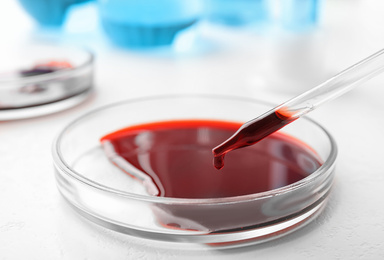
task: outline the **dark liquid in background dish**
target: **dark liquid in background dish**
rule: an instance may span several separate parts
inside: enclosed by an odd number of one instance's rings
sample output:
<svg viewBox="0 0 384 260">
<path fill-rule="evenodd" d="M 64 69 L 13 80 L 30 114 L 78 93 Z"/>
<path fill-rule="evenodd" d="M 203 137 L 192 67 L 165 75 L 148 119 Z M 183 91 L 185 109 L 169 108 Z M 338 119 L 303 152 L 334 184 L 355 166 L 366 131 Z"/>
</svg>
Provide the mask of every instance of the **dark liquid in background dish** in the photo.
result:
<svg viewBox="0 0 384 260">
<path fill-rule="evenodd" d="M 88 93 L 92 85 L 92 80 L 85 70 L 75 73 L 75 67 L 69 62 L 65 60 L 52 60 L 39 62 L 28 68 L 5 73 L 0 73 L 0 79 L 6 80 L 11 88 L 7 87 L 0 90 L 0 111 L 20 109 L 25 109 L 52 104 L 70 99 Z"/>
<path fill-rule="evenodd" d="M 296 182 L 308 176 L 321 166 L 321 161 L 315 152 L 305 144 L 294 138 L 282 133 L 275 133 L 262 140 L 256 145 L 241 149 L 233 150 L 226 160 L 226 166 L 219 171 L 212 166 L 212 148 L 230 137 L 242 124 L 239 123 L 203 120 L 184 120 L 152 123 L 128 127 L 102 137 L 101 142 L 110 160 L 124 172 L 131 174 L 123 165 L 119 165 L 117 158 L 122 159 L 148 176 L 154 188 L 149 193 L 156 196 L 175 198 L 199 199 L 232 197 L 253 194 L 276 189 Z M 160 223 L 166 227 L 199 230 L 225 230 L 240 225 L 244 227 L 253 225 L 257 222 L 258 216 L 265 216 L 266 207 L 262 205 L 264 201 L 249 201 L 226 206 L 226 211 L 219 206 L 210 204 L 176 205 L 171 204 L 163 205 L 157 204 L 153 208 Z M 290 201 L 281 203 L 294 203 Z"/>
<path fill-rule="evenodd" d="M 56 85 L 52 84 L 52 80 L 40 79 L 40 82 L 23 82 L 22 80 L 25 78 L 49 74 L 61 70 L 70 70 L 74 67 L 67 61 L 62 60 L 58 61 L 46 61 L 38 63 L 29 68 L 5 73 L 0 73 L 0 78 L 5 79 L 11 79 L 10 82 L 15 86 L 16 92 L 12 91 L 9 91 L 9 88 L 0 89 L 0 110 L 11 110 L 21 108 L 25 108 L 43 105 L 59 101 L 69 97 L 64 96 L 59 98 L 55 97 L 58 96 L 63 95 Z M 60 86 L 65 88 L 65 79 L 57 80 L 55 81 L 62 85 Z M 47 94 L 50 90 L 52 94 Z M 19 79 L 21 83 L 17 83 Z M 58 94 L 54 93 L 58 92 Z"/>
</svg>

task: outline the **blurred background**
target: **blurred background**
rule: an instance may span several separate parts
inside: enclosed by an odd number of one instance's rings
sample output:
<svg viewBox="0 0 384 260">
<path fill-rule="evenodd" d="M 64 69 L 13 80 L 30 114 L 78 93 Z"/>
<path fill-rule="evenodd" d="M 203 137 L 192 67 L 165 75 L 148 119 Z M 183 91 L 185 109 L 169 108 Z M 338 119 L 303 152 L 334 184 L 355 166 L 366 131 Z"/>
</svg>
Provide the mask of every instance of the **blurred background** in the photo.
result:
<svg viewBox="0 0 384 260">
<path fill-rule="evenodd" d="M 208 92 L 250 96 L 269 95 L 294 95 L 312 87 L 362 58 L 381 48 L 383 37 L 378 28 L 384 21 L 384 17 L 376 11 L 384 6 L 380 1 L 344 0 L 150 0 L 18 0 L 6 0 L 1 3 L 1 44 L 6 48 L 27 48 L 28 44 L 45 43 L 84 46 L 92 50 L 96 56 L 96 81 L 105 101 L 109 101 L 108 96 L 122 88 L 130 88 L 129 95 L 135 96 L 173 92 Z"/>
</svg>

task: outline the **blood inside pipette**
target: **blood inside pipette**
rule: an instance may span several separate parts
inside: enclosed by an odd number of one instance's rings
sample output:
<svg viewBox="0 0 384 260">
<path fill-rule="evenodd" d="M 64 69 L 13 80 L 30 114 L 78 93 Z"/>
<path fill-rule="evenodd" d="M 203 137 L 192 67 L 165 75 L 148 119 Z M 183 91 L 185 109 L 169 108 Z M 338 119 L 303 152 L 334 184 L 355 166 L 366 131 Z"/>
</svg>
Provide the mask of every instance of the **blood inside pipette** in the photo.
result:
<svg viewBox="0 0 384 260">
<path fill-rule="evenodd" d="M 256 143 L 290 123 L 297 119 L 297 117 L 293 117 L 291 112 L 284 107 L 274 110 L 272 110 L 261 116 L 244 124 L 228 139 L 224 142 L 213 149 L 214 161 L 214 166 L 216 169 L 220 169 L 224 167 L 224 158 L 227 153 L 233 150 L 252 145 Z"/>
</svg>

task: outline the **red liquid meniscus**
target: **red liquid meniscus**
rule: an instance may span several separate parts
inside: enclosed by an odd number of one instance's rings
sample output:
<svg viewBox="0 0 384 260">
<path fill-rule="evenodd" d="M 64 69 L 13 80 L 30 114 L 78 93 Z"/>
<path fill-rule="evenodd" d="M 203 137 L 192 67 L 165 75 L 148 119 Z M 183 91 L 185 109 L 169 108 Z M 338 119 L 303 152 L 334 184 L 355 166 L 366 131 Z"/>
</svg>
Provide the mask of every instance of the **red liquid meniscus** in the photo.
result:
<svg viewBox="0 0 384 260">
<path fill-rule="evenodd" d="M 181 120 L 179 121 L 169 121 L 145 124 L 129 127 L 104 136 L 101 140 L 102 145 L 109 159 L 120 169 L 143 183 L 151 195 L 178 198 L 218 198 L 252 194 L 279 188 L 301 180 L 313 172 L 321 166 L 321 162 L 316 153 L 304 143 L 292 137 L 282 133 L 275 133 L 265 138 L 256 145 L 241 149 L 233 150 L 227 160 L 226 166 L 219 173 L 212 165 L 212 147 L 228 139 L 241 125 L 240 123 L 204 120 Z M 271 122 L 278 120 L 272 118 Z"/>
</svg>

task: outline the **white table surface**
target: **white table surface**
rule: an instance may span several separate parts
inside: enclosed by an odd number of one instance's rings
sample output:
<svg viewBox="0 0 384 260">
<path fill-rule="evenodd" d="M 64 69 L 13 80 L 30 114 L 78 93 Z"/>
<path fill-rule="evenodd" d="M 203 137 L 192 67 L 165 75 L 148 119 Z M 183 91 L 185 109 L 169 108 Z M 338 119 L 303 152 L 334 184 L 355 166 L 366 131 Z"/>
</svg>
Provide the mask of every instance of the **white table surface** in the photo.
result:
<svg viewBox="0 0 384 260">
<path fill-rule="evenodd" d="M 84 219 L 74 212 L 60 196 L 55 183 L 50 148 L 53 138 L 69 122 L 84 113 L 102 105 L 129 98 L 168 93 L 213 93 L 220 91 L 226 94 L 241 95 L 281 102 L 293 95 L 298 90 L 289 85 L 279 89 L 264 80 L 266 75 L 284 71 L 284 64 L 277 66 L 275 71 L 261 72 L 262 62 L 269 61 L 277 62 L 279 58 L 270 58 L 263 50 L 263 36 L 253 32 L 222 32 L 210 39 L 211 47 L 204 53 L 192 54 L 180 53 L 176 55 L 125 51 L 112 47 L 98 31 L 96 13 L 92 6 L 82 9 L 89 19 L 82 19 L 80 11 L 74 14 L 62 33 L 44 32 L 38 29 L 15 1 L 1 0 L 0 5 L 0 47 L 6 48 L 33 42 L 48 41 L 54 43 L 75 43 L 88 45 L 96 54 L 95 94 L 84 103 L 69 110 L 42 117 L 0 123 L 0 259 L 231 259 L 384 259 L 384 253 L 384 140 L 384 87 L 384 76 L 379 76 L 360 87 L 314 111 L 310 116 L 326 127 L 336 139 L 339 149 L 334 188 L 327 205 L 322 214 L 307 226 L 292 234 L 268 243 L 230 250 L 214 250 L 202 246 L 191 250 L 181 245 L 167 245 L 118 233 L 96 225 Z M 379 0 L 328 0 L 324 6 L 319 46 L 313 48 L 322 55 L 308 58 L 312 62 L 320 61 L 315 75 L 323 77 L 329 76 L 384 46 L 384 2 Z M 202 38 L 209 38 L 210 33 L 202 31 Z M 8 62 L 0 57 L 1 64 Z"/>
</svg>

